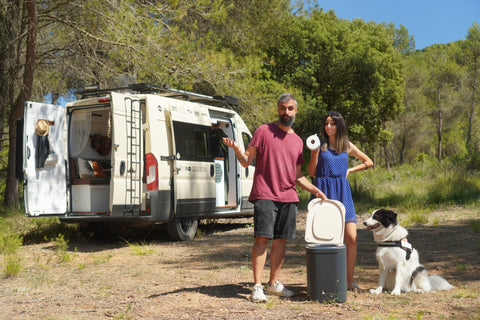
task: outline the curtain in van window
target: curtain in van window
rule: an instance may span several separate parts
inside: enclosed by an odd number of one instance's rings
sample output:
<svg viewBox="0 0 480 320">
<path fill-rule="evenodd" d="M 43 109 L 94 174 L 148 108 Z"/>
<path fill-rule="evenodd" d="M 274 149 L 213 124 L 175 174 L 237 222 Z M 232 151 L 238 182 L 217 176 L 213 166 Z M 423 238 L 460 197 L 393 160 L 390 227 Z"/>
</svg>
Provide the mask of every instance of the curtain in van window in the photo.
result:
<svg viewBox="0 0 480 320">
<path fill-rule="evenodd" d="M 73 112 L 72 116 L 70 128 L 70 140 L 69 144 L 72 157 L 77 157 L 83 150 L 87 146 L 89 138 L 90 131 L 91 117 L 91 113 L 77 113 Z"/>
</svg>

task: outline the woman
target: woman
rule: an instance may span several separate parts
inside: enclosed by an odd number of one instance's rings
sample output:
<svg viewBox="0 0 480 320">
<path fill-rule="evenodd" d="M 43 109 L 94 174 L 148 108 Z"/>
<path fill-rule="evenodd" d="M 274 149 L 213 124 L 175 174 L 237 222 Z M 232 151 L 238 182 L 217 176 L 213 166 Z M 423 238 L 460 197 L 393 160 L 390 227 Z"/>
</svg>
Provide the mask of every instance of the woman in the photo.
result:
<svg viewBox="0 0 480 320">
<path fill-rule="evenodd" d="M 310 176 L 315 177 L 314 181 L 314 185 L 324 192 L 328 199 L 337 200 L 343 203 L 346 211 L 345 222 L 345 234 L 344 238 L 347 251 L 347 289 L 358 292 L 362 291 L 359 287 L 353 280 L 357 251 L 357 241 L 356 218 L 354 206 L 349 183 L 347 177 L 354 172 L 367 169 L 373 166 L 372 160 L 349 141 L 345 121 L 340 113 L 336 112 L 329 112 L 324 120 L 323 139 L 320 148 L 316 150 L 312 150 L 311 157 L 308 168 Z M 353 156 L 363 163 L 349 169 L 349 155 Z"/>
</svg>

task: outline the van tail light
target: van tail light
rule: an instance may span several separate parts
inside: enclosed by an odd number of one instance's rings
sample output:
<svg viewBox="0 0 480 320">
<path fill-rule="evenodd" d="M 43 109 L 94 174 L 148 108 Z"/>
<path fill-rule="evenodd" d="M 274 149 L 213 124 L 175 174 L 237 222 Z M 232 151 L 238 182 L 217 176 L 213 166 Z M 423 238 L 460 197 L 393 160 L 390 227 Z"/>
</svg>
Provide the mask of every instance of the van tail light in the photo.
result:
<svg viewBox="0 0 480 320">
<path fill-rule="evenodd" d="M 147 155 L 146 153 L 146 171 L 147 177 L 146 175 L 147 190 L 158 190 L 158 163 L 155 157 L 152 153 L 148 153 Z"/>
</svg>

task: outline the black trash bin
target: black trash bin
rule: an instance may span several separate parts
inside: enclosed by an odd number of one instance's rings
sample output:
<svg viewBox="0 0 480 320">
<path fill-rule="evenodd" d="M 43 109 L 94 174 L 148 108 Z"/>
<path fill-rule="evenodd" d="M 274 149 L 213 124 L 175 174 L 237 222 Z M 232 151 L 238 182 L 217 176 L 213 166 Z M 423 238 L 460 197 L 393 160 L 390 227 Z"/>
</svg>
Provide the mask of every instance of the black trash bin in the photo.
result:
<svg viewBox="0 0 480 320">
<path fill-rule="evenodd" d="M 309 244 L 306 248 L 307 284 L 308 292 L 310 299 L 326 303 L 345 302 L 347 298 L 346 263 L 346 249 L 345 245 L 334 246 L 332 245 L 323 245 Z"/>
</svg>

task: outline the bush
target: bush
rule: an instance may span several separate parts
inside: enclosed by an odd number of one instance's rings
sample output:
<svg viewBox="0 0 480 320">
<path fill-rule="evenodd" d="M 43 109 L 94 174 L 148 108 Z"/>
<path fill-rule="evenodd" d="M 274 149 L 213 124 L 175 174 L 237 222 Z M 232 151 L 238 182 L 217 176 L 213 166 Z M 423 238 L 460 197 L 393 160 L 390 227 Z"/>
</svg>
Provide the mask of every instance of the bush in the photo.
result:
<svg viewBox="0 0 480 320">
<path fill-rule="evenodd" d="M 405 208 L 418 213 L 418 216 L 408 218 L 412 223 L 425 221 L 422 215 L 422 211 L 455 205 L 472 206 L 480 203 L 480 175 L 469 169 L 473 161 L 472 156 L 463 158 L 459 156 L 439 162 L 426 154 L 418 154 L 414 163 L 393 167 L 390 171 L 379 167 L 350 175 L 348 179 L 351 187 L 353 198 L 357 213 L 369 212 L 380 207 Z M 310 198 L 310 194 L 298 187 L 300 200 L 299 209 L 306 209 Z M 480 156 L 476 160 L 480 162 Z"/>
<path fill-rule="evenodd" d="M 2 255 L 6 255 L 15 253 L 19 247 L 21 247 L 23 243 L 23 238 L 20 236 L 16 234 L 0 234 L 0 252 Z"/>
<path fill-rule="evenodd" d="M 8 277 L 9 276 L 16 276 L 19 272 L 23 270 L 23 264 L 22 266 L 23 259 L 17 254 L 9 254 L 5 256 L 4 261 L 5 259 L 4 266 L 4 275 Z"/>
<path fill-rule="evenodd" d="M 389 171 L 383 168 L 377 168 L 365 172 L 355 173 L 355 177 L 349 178 L 357 212 L 369 211 L 373 208 L 383 207 L 410 208 L 414 207 L 423 210 L 427 208 L 431 209 L 454 205 L 474 205 L 480 201 L 480 177 L 468 170 L 468 162 L 457 159 L 453 161 L 446 160 L 440 163 L 426 156 L 418 155 L 415 164 L 394 167 Z"/>
</svg>

